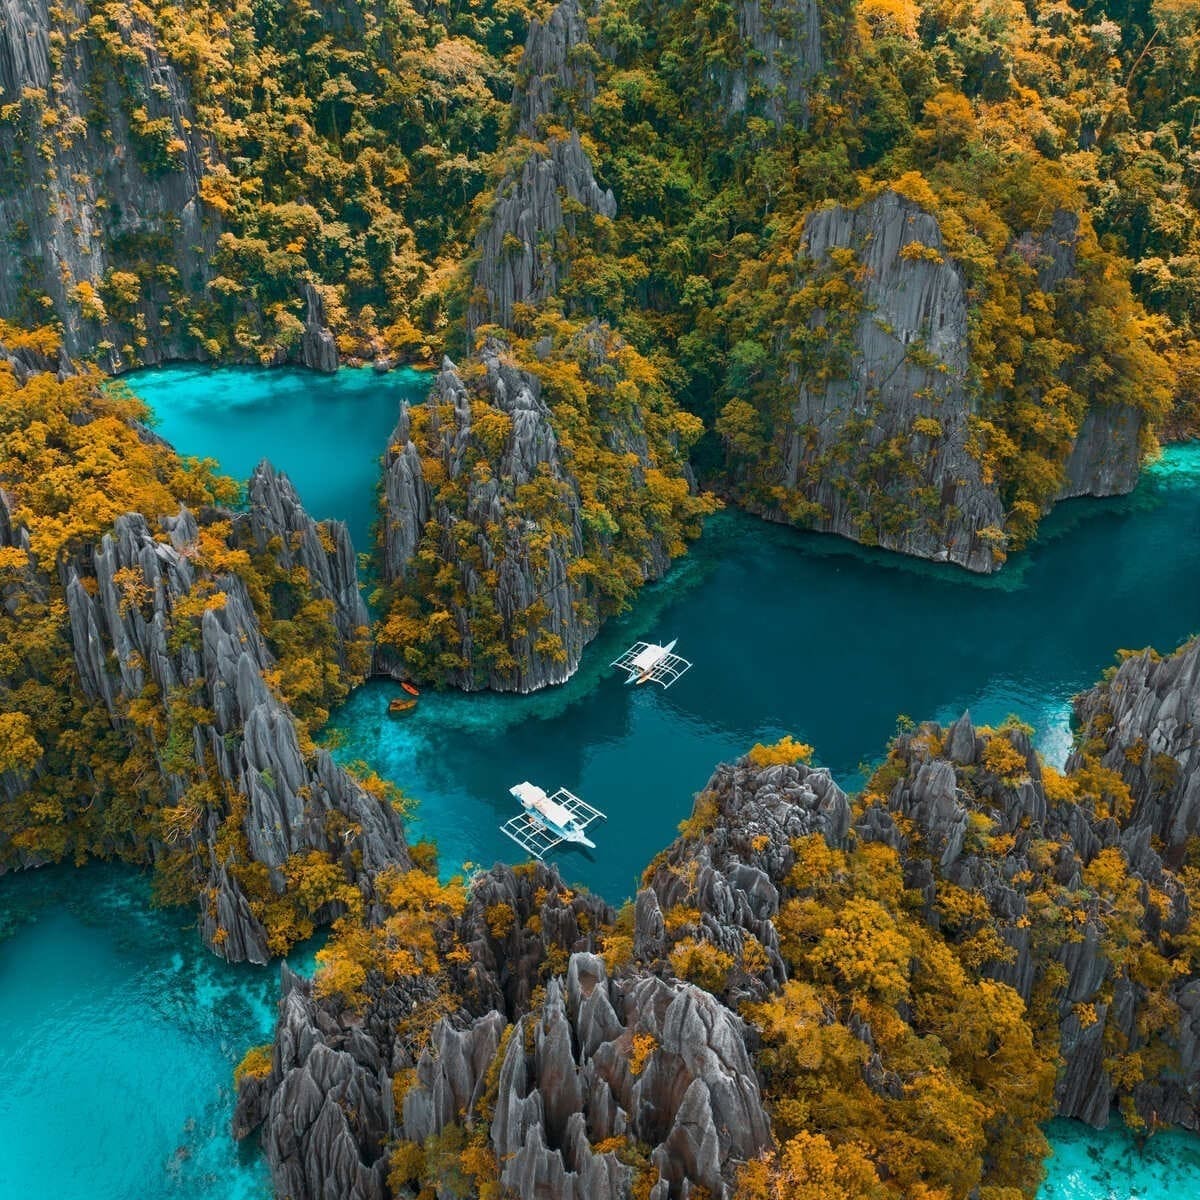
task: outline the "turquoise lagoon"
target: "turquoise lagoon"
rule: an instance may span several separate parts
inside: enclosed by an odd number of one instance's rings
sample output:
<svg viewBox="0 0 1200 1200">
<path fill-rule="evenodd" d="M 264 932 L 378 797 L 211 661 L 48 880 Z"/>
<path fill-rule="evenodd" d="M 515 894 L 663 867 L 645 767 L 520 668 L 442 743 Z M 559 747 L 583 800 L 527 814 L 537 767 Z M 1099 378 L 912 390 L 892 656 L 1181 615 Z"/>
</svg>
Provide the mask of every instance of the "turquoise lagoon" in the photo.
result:
<svg viewBox="0 0 1200 1200">
<path fill-rule="evenodd" d="M 788 731 L 808 741 L 846 787 L 860 781 L 860 764 L 879 755 L 900 714 L 949 720 L 967 706 L 979 722 L 1017 713 L 1034 725 L 1046 757 L 1059 762 L 1070 748 L 1069 699 L 1096 678 L 1120 645 L 1171 648 L 1200 625 L 1200 445 L 1171 448 L 1129 499 L 1067 503 L 1046 523 L 1040 543 L 988 581 L 727 514 L 717 515 L 694 551 L 591 646 L 571 683 L 530 698 L 427 693 L 407 720 L 385 715 L 397 685 L 380 681 L 358 689 L 334 722 L 342 758 L 364 758 L 418 800 L 418 830 L 437 839 L 445 869 L 517 856 L 496 827 L 513 810 L 506 789 L 522 779 L 570 787 L 607 812 L 594 856 L 572 851 L 557 856 L 564 873 L 617 901 L 630 893 L 645 862 L 669 840 L 715 763 Z M 244 1049 L 270 1035 L 277 971 L 228 967 L 204 951 L 187 912 L 151 910 L 143 876 L 110 866 L 44 871 L 0 880 L 0 1200 L 39 1195 L 87 1195 L 95 1200 L 237 1200 L 269 1194 L 268 1176 L 252 1150 L 230 1142 L 231 1071 Z M 126 381 L 156 409 L 159 431 L 185 453 L 216 457 L 225 470 L 243 479 L 265 452 L 292 477 L 311 512 L 349 520 L 359 550 L 373 515 L 377 464 L 401 398 L 421 396 L 419 377 L 180 367 L 134 374 Z M 1041 1200 L 1112 1200 L 1174 1193 L 1200 1197 L 1200 1141 L 1178 1134 L 1156 1136 L 1142 1155 L 1122 1129 L 1096 1133 L 1066 1121 L 1049 1127 L 1054 1150 Z M 624 688 L 606 664 L 638 637 L 675 638 L 695 666 L 673 689 Z"/>
<path fill-rule="evenodd" d="M 1053 1149 L 1038 1200 L 1166 1200 L 1195 1200 L 1200 1194 L 1200 1137 L 1183 1131 L 1161 1131 L 1141 1144 L 1119 1123 L 1099 1133 L 1078 1122 L 1060 1119 L 1050 1122 L 1046 1130 Z"/>
<path fill-rule="evenodd" d="M 249 1200 L 270 1194 L 269 1174 L 254 1145 L 239 1147 L 228 1134 L 233 1105 L 232 1071 L 248 1046 L 269 1040 L 274 1025 L 279 970 L 225 965 L 202 945 L 191 911 L 151 909 L 146 875 L 129 868 L 96 864 L 80 871 L 60 866 L 0 880 L 0 1199 L 59 1197 L 68 1200 Z M 294 951 L 291 965 L 311 971 L 313 947 Z"/>
<path fill-rule="evenodd" d="M 140 370 L 122 378 L 153 410 L 155 431 L 186 455 L 217 459 L 223 471 L 243 483 L 264 456 L 290 477 L 311 514 L 318 519 L 335 518 L 347 521 L 356 552 L 370 550 L 369 528 L 377 518 L 376 488 L 380 475 L 380 460 L 395 425 L 401 400 L 423 398 L 430 376 L 406 367 L 382 375 L 369 367 L 342 370 L 328 377 L 303 370 L 175 364 Z"/>
</svg>

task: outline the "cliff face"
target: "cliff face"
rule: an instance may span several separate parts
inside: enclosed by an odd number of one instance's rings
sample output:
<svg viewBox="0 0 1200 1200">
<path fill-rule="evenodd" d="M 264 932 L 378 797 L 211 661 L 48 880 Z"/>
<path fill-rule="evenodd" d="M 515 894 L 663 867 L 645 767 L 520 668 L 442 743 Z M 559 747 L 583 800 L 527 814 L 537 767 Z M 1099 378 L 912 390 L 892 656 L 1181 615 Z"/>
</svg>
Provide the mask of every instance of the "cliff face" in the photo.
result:
<svg viewBox="0 0 1200 1200">
<path fill-rule="evenodd" d="M 401 580 L 411 577 L 414 558 L 422 538 L 433 533 L 440 558 L 457 564 L 464 601 L 452 612 L 461 641 L 463 666 L 451 677 L 459 687 L 481 686 L 526 692 L 568 679 L 596 628 L 579 619 L 577 592 L 568 575 L 568 564 L 582 553 L 579 505 L 560 458 L 558 443 L 537 380 L 501 360 L 502 346 L 492 343 L 481 354 L 487 375 L 475 395 L 508 418 L 510 431 L 495 468 L 483 483 L 469 470 L 464 452 L 478 440 L 472 395 L 452 363 L 445 360 L 429 405 L 451 405 L 452 421 L 433 430 L 437 457 L 449 482 L 466 489 L 465 504 L 454 508 L 438 499 L 426 479 L 420 456 L 409 437 L 407 405 L 393 437 L 387 461 L 385 528 L 385 577 Z M 537 554 L 517 503 L 517 492 L 541 477 L 556 484 L 563 502 L 545 548 Z M 477 599 L 489 599 L 501 624 L 500 639 L 513 659 L 511 667 L 489 664 L 481 680 L 471 616 Z M 559 639 L 562 651 L 552 655 L 537 647 L 546 645 L 546 634 Z M 462 546 L 461 520 L 476 532 L 469 546 Z M 489 589 L 485 573 L 495 580 Z"/>
<path fill-rule="evenodd" d="M 479 355 L 483 369 L 465 377 L 446 359 L 430 399 L 417 410 L 403 410 L 386 459 L 383 541 L 385 577 L 411 608 L 412 619 L 430 604 L 452 614 L 441 643 L 462 662 L 449 669 L 426 654 L 419 660 L 403 657 L 409 637 L 401 633 L 381 655 L 382 665 L 397 672 L 435 670 L 459 687 L 527 691 L 568 679 L 600 624 L 602 601 L 591 578 L 575 566 L 587 551 L 611 558 L 616 537 L 586 529 L 580 485 L 561 446 L 537 377 L 514 366 L 505 346 L 493 340 Z M 655 466 L 638 410 L 604 421 L 604 441 L 639 483 Z M 630 568 L 643 580 L 661 576 L 670 561 L 670 548 L 663 535 L 650 535 Z M 454 578 L 431 591 L 427 557 L 418 553 L 424 546 L 453 568 Z M 604 335 L 596 329 L 588 335 L 599 377 L 607 360 Z M 414 435 L 411 422 L 420 419 L 421 431 Z"/>
<path fill-rule="evenodd" d="M 246 864 L 229 846 L 241 841 L 249 860 L 267 869 L 272 892 L 283 894 L 289 859 L 315 850 L 330 857 L 368 897 L 375 872 L 407 858 L 401 823 L 393 808 L 368 794 L 322 750 L 303 750 L 292 715 L 264 679 L 276 666 L 243 580 L 234 574 L 202 575 L 193 564 L 201 530 L 194 515 L 185 508 L 158 523 L 167 540 L 157 540 L 142 515 L 123 516 L 99 546 L 62 566 L 75 660 L 85 695 L 106 706 L 114 726 L 136 739 L 147 727 L 166 730 L 165 740 L 153 732 L 154 758 L 173 817 L 158 853 L 189 850 L 194 868 L 207 877 L 208 889 L 201 907 L 201 926 L 208 945 L 231 961 L 268 961 L 268 934 L 233 866 Z M 319 529 L 303 512 L 289 483 L 264 464 L 250 481 L 250 513 L 235 519 L 231 550 L 241 540 L 277 556 L 285 571 L 308 567 L 310 596 L 331 605 L 339 638 L 335 653 L 348 662 L 356 635 L 361 659 L 365 616 L 358 596 L 348 535 L 340 524 Z"/>
<path fill-rule="evenodd" d="M 237 526 L 238 537 L 259 554 L 270 554 L 284 571 L 300 570 L 312 597 L 332 606 L 332 619 L 337 638 L 335 657 L 340 668 L 361 674 L 363 649 L 369 637 L 370 619 L 359 589 L 355 552 L 344 522 L 315 523 L 306 513 L 288 477 L 277 474 L 266 459 L 253 472 L 247 488 L 248 514 Z"/>
<path fill-rule="evenodd" d="M 790 521 L 920 557 L 990 573 L 1003 563 L 1008 542 L 1006 501 L 994 469 L 985 467 L 975 423 L 983 416 L 972 356 L 968 287 L 964 273 L 947 248 L 936 218 L 907 197 L 888 190 L 854 208 L 836 206 L 815 212 L 805 220 L 797 293 L 815 293 L 805 328 L 785 337 L 777 349 L 787 363 L 765 470 L 749 469 L 760 485 L 745 495 L 747 506 L 772 519 Z M 1130 407 L 1104 404 L 1102 396 L 1089 407 L 1065 453 L 1057 498 L 1125 493 L 1137 483 L 1144 416 Z M 1076 273 L 1077 216 L 1059 211 L 1043 234 L 1018 237 L 1011 251 L 1037 267 L 1037 288 L 1050 295 Z"/>
<path fill-rule="evenodd" d="M 475 275 L 476 292 L 485 298 L 473 301 L 468 318 L 468 333 L 487 322 L 511 328 L 516 304 L 536 304 L 555 294 L 565 273 L 566 239 L 575 236 L 580 209 L 610 219 L 617 213 L 612 191 L 600 189 L 576 131 L 565 138 L 550 138 L 547 151 L 536 150 L 499 187 L 487 225 L 478 238 L 479 263 Z"/>
<path fill-rule="evenodd" d="M 721 108 L 725 113 L 740 116 L 761 113 L 778 126 L 791 116 L 799 127 L 808 128 L 808 91 L 811 81 L 824 69 L 819 8 L 809 0 L 742 0 L 736 7 L 737 30 L 742 46 L 742 63 L 731 69 L 713 71 L 721 93 Z"/>
<path fill-rule="evenodd" d="M 924 557 L 985 571 L 993 569 L 992 545 L 980 532 L 1003 525 L 1000 497 L 982 482 L 979 465 L 965 450 L 973 406 L 968 397 L 967 299 L 963 274 L 954 263 L 941 258 L 944 247 L 936 219 L 896 193 L 886 193 L 854 210 L 838 206 L 814 214 L 806 224 L 805 256 L 820 270 L 834 249 L 852 249 L 861 263 L 863 312 L 851 334 L 848 376 L 822 385 L 792 372 L 788 385 L 797 389 L 785 442 L 782 482 L 789 491 L 798 489 L 823 509 L 815 527 Z M 865 482 L 855 476 L 872 453 L 898 438 L 909 461 L 903 472 L 886 465 Z M 906 246 L 929 246 L 938 257 L 904 257 Z M 921 433 L 921 417 L 940 425 L 940 435 Z"/>
<path fill-rule="evenodd" d="M 0 314 L 42 321 L 49 315 L 39 300 L 44 296 L 61 325 L 67 354 L 94 358 L 110 372 L 172 359 L 209 357 L 193 318 L 206 307 L 222 225 L 217 212 L 201 202 L 201 178 L 219 155 L 194 106 L 187 81 L 162 50 L 160 32 L 144 14 L 75 0 L 56 6 L 46 0 L 2 0 L 0 16 L 0 232 L 10 249 L 0 262 Z M 297 278 L 296 299 L 306 302 L 302 337 L 277 357 L 329 372 L 338 366 L 337 351 L 314 288 Z"/>
<path fill-rule="evenodd" d="M 1200 640 L 1194 639 L 1165 659 L 1148 650 L 1128 658 L 1108 681 L 1080 695 L 1075 701 L 1082 748 L 1075 753 L 1073 763 L 1081 762 L 1084 752 L 1097 753 L 1105 766 L 1119 773 L 1129 788 L 1134 804 L 1127 825 L 1160 840 L 1168 861 L 1178 866 L 1189 839 L 1200 832 Z"/>
<path fill-rule="evenodd" d="M 1056 1112 L 1103 1128 L 1120 1091 L 1131 1095 L 1133 1110 L 1143 1118 L 1197 1128 L 1200 1052 L 1195 1021 L 1200 987 L 1187 970 L 1171 982 L 1139 971 L 1122 924 L 1106 885 L 1127 898 L 1141 896 L 1144 955 L 1167 954 L 1191 916 L 1187 893 L 1150 845 L 1149 832 L 1182 827 L 1196 781 L 1196 770 L 1180 770 L 1174 792 L 1137 792 L 1146 777 L 1134 771 L 1138 808 L 1120 820 L 1087 794 L 1095 784 L 1082 757 L 1070 765 L 1071 798 L 1048 796 L 1037 755 L 1023 732 L 978 734 L 966 715 L 948 729 L 927 726 L 897 742 L 885 772 L 894 781 L 885 797 L 865 802 L 851 824 L 850 807 L 827 773 L 798 765 L 754 770 L 745 762 L 719 768 L 696 804 L 705 830 L 677 843 L 653 863 L 637 903 L 638 957 L 662 965 L 684 939 L 699 939 L 729 954 L 732 967 L 721 994 L 730 1001 L 776 993 L 786 978 L 776 927 L 782 895 L 802 882 L 792 874 L 798 838 L 818 832 L 830 846 L 842 846 L 851 827 L 860 844 L 880 842 L 900 852 L 906 886 L 923 898 L 923 917 L 934 929 L 948 920 L 941 898 L 947 883 L 982 898 L 1000 940 L 983 973 L 1012 987 L 1033 1011 L 1051 1014 L 1060 1060 L 1054 1100 Z M 1124 718 L 1112 727 L 1114 765 L 1148 724 L 1179 737 L 1181 705 L 1198 703 L 1195 647 L 1145 687 L 1146 658 L 1129 660 L 1121 694 L 1136 694 L 1127 711 L 1139 711 L 1141 723 Z M 1047 900 L 1075 912 L 1077 927 L 1064 932 L 1046 924 Z M 748 936 L 765 948 L 753 974 L 743 969 Z M 697 914 L 666 932 L 662 914 L 672 910 Z M 1106 873 L 1121 862 L 1130 882 L 1113 884 Z M 1195 742 L 1190 727 L 1174 748 Z M 1127 1072 L 1134 1060 L 1145 1075 Z"/>
<path fill-rule="evenodd" d="M 747 963 L 746 946 L 756 942 L 765 952 L 765 963 L 754 973 L 735 968 L 722 994 L 732 1003 L 759 998 L 781 987 L 788 977 L 773 919 L 779 912 L 782 881 L 795 866 L 794 842 L 817 833 L 831 846 L 845 846 L 851 819 L 850 802 L 827 771 L 796 764 L 757 769 L 744 761 L 718 766 L 697 804 L 712 815 L 701 840 L 679 839 L 651 864 L 636 900 L 635 957 L 648 963 L 664 963 L 672 946 L 684 936 L 700 938 L 729 956 L 734 963 Z M 663 913 L 693 903 L 697 919 L 667 934 Z"/>
<path fill-rule="evenodd" d="M 475 243 L 479 258 L 475 273 L 475 289 L 467 316 L 468 338 L 482 323 L 513 327 L 515 305 L 540 303 L 555 294 L 569 267 L 569 244 L 576 234 L 582 213 L 612 220 L 617 211 L 612 192 L 600 187 L 574 127 L 564 137 L 560 132 L 531 147 L 529 155 L 499 184 L 488 218 Z M 518 81 L 513 100 L 517 137 L 534 142 L 542 136 L 544 122 L 552 115 L 570 123 L 574 105 L 586 109 L 595 91 L 594 76 L 576 47 L 587 44 L 588 26 L 577 0 L 561 0 L 545 22 L 533 21 L 518 71 Z"/>
<path fill-rule="evenodd" d="M 183 327 L 164 331 L 159 324 L 172 291 L 200 295 L 208 282 L 219 228 L 201 212 L 198 189 L 209 144 L 202 133 L 184 81 L 158 51 L 152 27 L 129 13 L 104 26 L 103 40 L 87 30 L 92 11 L 80 0 L 52 9 L 44 0 L 5 0 L 0 7 L 0 97 L 17 111 L 0 125 L 0 231 L 14 250 L 0 262 L 0 310 L 10 315 L 26 311 L 25 291 L 48 296 L 63 326 L 65 347 L 69 354 L 87 354 L 104 341 L 112 344 L 102 352 L 103 364 L 114 370 L 133 361 L 195 356 L 196 350 Z M 127 347 L 123 324 L 136 321 L 146 344 Z M 143 260 L 152 256 L 159 267 L 151 283 Z"/>
</svg>

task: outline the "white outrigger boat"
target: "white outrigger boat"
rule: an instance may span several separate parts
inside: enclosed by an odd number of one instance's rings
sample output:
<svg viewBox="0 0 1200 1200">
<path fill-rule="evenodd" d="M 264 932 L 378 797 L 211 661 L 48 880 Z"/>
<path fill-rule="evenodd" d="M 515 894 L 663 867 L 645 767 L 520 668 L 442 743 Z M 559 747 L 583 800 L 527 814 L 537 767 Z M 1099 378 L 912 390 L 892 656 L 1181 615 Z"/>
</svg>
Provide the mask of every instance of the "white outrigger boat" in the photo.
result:
<svg viewBox="0 0 1200 1200">
<path fill-rule="evenodd" d="M 606 815 L 564 788 L 560 788 L 551 795 L 527 780 L 511 788 L 509 792 L 520 801 L 524 811 L 501 825 L 501 830 L 539 860 L 551 849 L 564 841 L 594 849 L 596 845 L 586 835 L 585 828 L 597 818 L 606 819 Z"/>
<path fill-rule="evenodd" d="M 639 685 L 649 682 L 657 683 L 668 689 L 691 667 L 692 663 L 673 653 L 677 638 L 665 646 L 641 641 L 637 642 L 611 663 L 612 667 L 625 671 L 628 675 L 624 683 Z"/>
</svg>

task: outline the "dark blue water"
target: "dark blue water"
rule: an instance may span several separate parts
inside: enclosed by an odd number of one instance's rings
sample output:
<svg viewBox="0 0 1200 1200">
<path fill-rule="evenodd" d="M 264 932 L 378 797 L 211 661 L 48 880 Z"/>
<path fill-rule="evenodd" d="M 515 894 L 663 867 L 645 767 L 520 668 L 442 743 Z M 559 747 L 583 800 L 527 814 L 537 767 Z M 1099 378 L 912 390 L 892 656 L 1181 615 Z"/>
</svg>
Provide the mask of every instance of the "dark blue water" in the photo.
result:
<svg viewBox="0 0 1200 1200">
<path fill-rule="evenodd" d="M 993 579 L 853 547 L 842 540 L 771 526 L 737 513 L 718 514 L 687 559 L 587 650 L 581 671 L 568 685 L 529 697 L 426 693 L 411 716 L 391 717 L 385 708 L 399 687 L 380 681 L 360 689 L 334 718 L 343 758 L 365 758 L 417 800 L 416 825 L 440 844 L 444 869 L 522 856 L 498 829 L 515 808 L 507 788 L 526 778 L 549 789 L 564 785 L 609 815 L 594 834 L 597 850 L 561 847 L 553 853 L 566 875 L 617 902 L 630 894 L 643 867 L 671 838 L 715 764 L 788 732 L 815 747 L 816 756 L 847 788 L 860 782 L 859 765 L 881 755 L 899 717 L 952 719 L 969 707 L 976 722 L 997 722 L 1014 712 L 1035 726 L 1045 756 L 1060 764 L 1070 746 L 1070 697 L 1095 681 L 1119 647 L 1171 647 L 1200 627 L 1200 444 L 1171 448 L 1128 499 L 1069 502 L 1047 520 L 1042 541 Z M 632 640 L 670 641 L 696 665 L 670 690 L 626 686 L 607 665 Z"/>
<path fill-rule="evenodd" d="M 318 519 L 335 518 L 346 520 L 357 552 L 371 549 L 370 527 L 378 517 L 375 489 L 380 477 L 380 460 L 396 420 L 401 399 L 422 400 L 429 387 L 429 375 L 404 367 L 382 375 L 370 368 L 344 369 L 329 377 L 297 368 L 277 369 L 176 364 L 132 372 L 122 380 L 155 410 L 155 431 L 188 456 L 216 459 L 223 472 L 244 483 L 263 456 L 292 480 L 311 515 Z"/>
<path fill-rule="evenodd" d="M 565 784 L 608 813 L 593 855 L 559 852 L 563 872 L 617 900 L 631 891 L 645 862 L 669 840 L 715 763 L 787 731 L 815 745 L 818 759 L 851 786 L 862 761 L 879 755 L 900 714 L 948 719 L 969 705 L 977 720 L 998 720 L 1014 710 L 1035 725 L 1046 756 L 1060 761 L 1069 745 L 1069 696 L 1092 682 L 1121 645 L 1171 647 L 1200 626 L 1200 446 L 1171 449 L 1130 499 L 1068 503 L 1046 523 L 1040 544 L 987 582 L 728 514 L 717 517 L 693 554 L 587 651 L 580 674 L 565 687 L 527 698 L 425 694 L 414 716 L 397 720 L 383 712 L 395 685 L 361 688 L 338 715 L 343 757 L 363 757 L 419 800 L 419 824 L 439 841 L 445 866 L 520 856 L 496 828 L 512 810 L 506 788 L 527 777 L 550 788 Z M 262 1164 L 227 1137 L 233 1066 L 248 1046 L 269 1037 L 278 973 L 225 966 L 203 950 L 187 913 L 150 911 L 140 875 L 94 866 L 0 878 L 0 1035 L 0 1200 L 58 1195 L 103 1200 L 237 1200 L 270 1192 Z M 160 412 L 159 430 L 186 453 L 212 457 L 243 479 L 264 453 L 292 476 L 313 515 L 348 518 L 360 549 L 373 514 L 377 464 L 402 394 L 424 392 L 418 380 L 343 372 L 331 379 L 303 372 L 173 368 L 136 374 L 128 380 Z M 1040 1200 L 1105 1200 L 1155 1196 L 1200 1197 L 1198 1141 L 1185 1135 L 1159 1135 L 1141 1156 L 1121 1128 L 1101 1133 L 1058 1121 L 1049 1128 L 1056 1153 Z M 671 691 L 623 687 L 606 665 L 630 640 L 676 638 L 695 666 Z"/>
</svg>

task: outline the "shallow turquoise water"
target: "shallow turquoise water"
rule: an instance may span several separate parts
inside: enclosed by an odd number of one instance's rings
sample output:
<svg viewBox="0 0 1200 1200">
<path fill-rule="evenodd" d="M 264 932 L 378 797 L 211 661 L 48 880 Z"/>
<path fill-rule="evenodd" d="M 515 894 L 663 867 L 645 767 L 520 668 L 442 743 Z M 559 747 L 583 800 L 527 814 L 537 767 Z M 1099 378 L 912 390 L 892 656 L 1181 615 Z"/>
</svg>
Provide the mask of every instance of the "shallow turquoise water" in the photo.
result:
<svg viewBox="0 0 1200 1200">
<path fill-rule="evenodd" d="M 298 368 L 213 367 L 194 364 L 173 364 L 140 370 L 123 377 L 122 381 L 155 410 L 155 430 L 185 455 L 216 458 L 222 470 L 243 484 L 264 455 L 292 480 L 311 515 L 318 519 L 335 518 L 346 520 L 357 552 L 371 549 L 370 526 L 378 518 L 375 489 L 381 475 L 379 462 L 397 418 L 400 401 L 424 398 L 429 376 L 405 367 L 381 375 L 370 368 L 341 370 L 329 377 Z"/>
<path fill-rule="evenodd" d="M 0 1200 L 53 1197 L 105 1200 L 245 1200 L 270 1194 L 269 1175 L 254 1145 L 239 1148 L 228 1134 L 233 1107 L 232 1071 L 248 1046 L 270 1040 L 280 979 L 277 970 L 224 964 L 204 948 L 196 930 L 193 910 L 153 910 L 145 876 L 129 868 L 98 865 L 81 870 L 64 867 L 0 878 L 0 1196 Z M 293 966 L 311 971 L 314 946 L 293 953 Z"/>
<path fill-rule="evenodd" d="M 1162 1131 L 1149 1138 L 1141 1148 L 1120 1122 L 1103 1132 L 1095 1132 L 1079 1122 L 1055 1119 L 1046 1129 L 1054 1150 L 1047 1164 L 1047 1176 L 1038 1194 L 1038 1200 L 1166 1200 L 1195 1200 L 1200 1194 L 1200 1137 L 1181 1131 Z"/>
<path fill-rule="evenodd" d="M 1130 499 L 1068 503 L 1045 526 L 1041 544 L 989 581 L 723 513 L 688 559 L 588 650 L 578 676 L 563 688 L 528 698 L 426 694 L 410 719 L 389 718 L 383 710 L 397 687 L 382 682 L 360 689 L 338 716 L 343 758 L 364 757 L 420 800 L 418 825 L 439 841 L 444 867 L 517 856 L 496 827 L 511 811 L 506 789 L 523 778 L 570 787 L 609 813 L 594 854 L 559 852 L 563 872 L 617 900 L 631 891 L 646 860 L 668 842 L 715 763 L 788 731 L 809 741 L 846 786 L 856 783 L 859 762 L 879 755 L 899 713 L 950 720 L 969 705 L 977 720 L 998 720 L 1014 710 L 1036 725 L 1042 751 L 1060 761 L 1069 747 L 1069 697 L 1092 682 L 1120 645 L 1171 647 L 1200 626 L 1200 446 L 1172 448 Z M 277 987 L 276 972 L 225 966 L 204 951 L 187 914 L 150 912 L 140 875 L 98 867 L 0 878 L 0 929 L 16 926 L 0 949 L 0 1200 L 38 1195 L 209 1200 L 266 1195 L 266 1173 L 253 1154 L 228 1140 L 232 1067 L 248 1045 L 267 1039 Z M 331 379 L 306 373 L 182 367 L 135 374 L 128 380 L 159 412 L 158 430 L 185 453 L 213 456 L 242 479 L 265 452 L 293 477 L 310 512 L 349 520 L 359 549 L 373 513 L 378 460 L 402 395 L 424 391 L 418 379 L 343 372 Z M 1112 1200 L 1163 1195 L 1200 1198 L 1200 1140 L 1160 1134 L 1141 1157 L 1126 1134 L 1055 1122 L 1049 1130 L 1056 1152 L 1041 1200 Z M 629 640 L 676 637 L 696 666 L 672 691 L 624 688 L 606 665 Z"/>
</svg>

